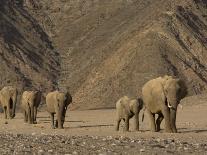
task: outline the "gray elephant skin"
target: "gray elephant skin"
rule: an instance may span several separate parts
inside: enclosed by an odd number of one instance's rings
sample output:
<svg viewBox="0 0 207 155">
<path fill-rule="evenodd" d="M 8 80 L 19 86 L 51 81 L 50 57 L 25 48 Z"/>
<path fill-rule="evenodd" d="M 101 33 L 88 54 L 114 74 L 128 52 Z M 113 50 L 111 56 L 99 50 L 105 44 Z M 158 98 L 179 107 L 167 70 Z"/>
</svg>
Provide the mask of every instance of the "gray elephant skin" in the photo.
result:
<svg viewBox="0 0 207 155">
<path fill-rule="evenodd" d="M 15 112 L 17 100 L 17 89 L 11 86 L 7 86 L 3 88 L 2 89 L 0 92 L 0 102 L 2 106 L 5 116 L 5 119 L 9 118 L 10 119 L 14 118 L 15 116 Z"/>
<path fill-rule="evenodd" d="M 123 96 L 123 97 L 119 99 L 116 103 L 116 126 L 115 130 L 118 131 L 119 129 L 120 124 L 121 120 L 124 120 L 125 124 L 124 131 L 129 131 L 129 119 L 133 117 L 134 115 L 134 122 L 135 130 L 139 131 L 139 113 L 142 108 L 143 104 L 143 102 L 141 98 L 135 99 L 131 99 L 127 96 Z"/>
<path fill-rule="evenodd" d="M 160 125 L 163 119 L 165 119 L 165 132 L 174 133 L 178 132 L 177 131 L 176 124 L 176 117 L 177 107 L 180 101 L 187 93 L 186 88 L 184 84 L 181 80 L 166 75 L 166 76 L 153 79 L 149 81 L 143 86 L 142 91 L 142 96 L 144 104 L 144 105 L 149 116 L 149 118 L 151 125 L 151 131 L 155 132 L 156 131 L 160 131 Z M 158 114 L 158 117 L 155 124 L 155 114 Z"/>
<path fill-rule="evenodd" d="M 63 128 L 64 120 L 65 122 L 65 117 L 68 105 L 72 102 L 72 98 L 69 92 L 64 92 L 54 91 L 47 94 L 46 99 L 47 111 L 49 112 L 51 119 L 51 124 L 52 128 L 58 127 L 59 129 Z M 54 114 L 56 114 L 57 115 L 56 124 L 54 124 Z"/>
<path fill-rule="evenodd" d="M 24 91 L 21 98 L 21 107 L 23 111 L 24 119 L 24 121 L 29 123 L 30 124 L 35 124 L 37 123 L 36 119 L 37 115 L 37 109 L 40 104 L 42 96 L 42 93 L 39 91 Z"/>
</svg>

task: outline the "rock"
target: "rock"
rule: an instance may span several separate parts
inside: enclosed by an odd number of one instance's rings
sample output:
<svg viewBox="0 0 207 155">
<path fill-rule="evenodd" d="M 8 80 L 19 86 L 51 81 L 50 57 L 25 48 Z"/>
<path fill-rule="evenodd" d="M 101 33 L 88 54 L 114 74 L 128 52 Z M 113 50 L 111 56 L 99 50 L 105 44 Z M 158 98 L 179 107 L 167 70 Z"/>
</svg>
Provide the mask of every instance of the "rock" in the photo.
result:
<svg viewBox="0 0 207 155">
<path fill-rule="evenodd" d="M 79 153 L 77 151 L 72 151 L 74 152 L 71 154 L 76 155 Z"/>
<path fill-rule="evenodd" d="M 131 140 L 131 143 L 134 143 L 135 141 L 136 140 Z"/>
<path fill-rule="evenodd" d="M 53 150 L 48 150 L 48 153 L 53 153 Z"/>
<path fill-rule="evenodd" d="M 143 149 L 140 149 L 140 152 L 145 152 L 145 151 L 144 147 Z"/>
<path fill-rule="evenodd" d="M 38 155 L 44 155 L 44 150 L 39 150 L 38 153 Z"/>
<path fill-rule="evenodd" d="M 114 138 L 111 136 L 107 136 L 108 141 L 109 140 L 112 140 Z"/>
<path fill-rule="evenodd" d="M 35 131 L 34 133 L 33 131 L 32 136 L 36 135 Z"/>
<path fill-rule="evenodd" d="M 161 141 L 161 139 L 157 138 L 156 140 L 159 144 Z"/>
<path fill-rule="evenodd" d="M 104 153 L 100 153 L 97 155 L 107 155 L 107 153 L 105 152 Z"/>
</svg>

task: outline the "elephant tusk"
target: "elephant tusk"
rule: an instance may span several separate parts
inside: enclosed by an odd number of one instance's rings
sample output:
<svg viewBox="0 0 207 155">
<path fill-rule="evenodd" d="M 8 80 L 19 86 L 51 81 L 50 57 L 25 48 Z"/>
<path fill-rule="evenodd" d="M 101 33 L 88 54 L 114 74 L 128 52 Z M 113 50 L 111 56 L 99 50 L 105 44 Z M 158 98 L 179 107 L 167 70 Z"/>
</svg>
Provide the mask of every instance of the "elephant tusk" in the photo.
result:
<svg viewBox="0 0 207 155">
<path fill-rule="evenodd" d="M 168 107 L 170 108 L 174 108 L 169 104 L 168 102 Z"/>
</svg>

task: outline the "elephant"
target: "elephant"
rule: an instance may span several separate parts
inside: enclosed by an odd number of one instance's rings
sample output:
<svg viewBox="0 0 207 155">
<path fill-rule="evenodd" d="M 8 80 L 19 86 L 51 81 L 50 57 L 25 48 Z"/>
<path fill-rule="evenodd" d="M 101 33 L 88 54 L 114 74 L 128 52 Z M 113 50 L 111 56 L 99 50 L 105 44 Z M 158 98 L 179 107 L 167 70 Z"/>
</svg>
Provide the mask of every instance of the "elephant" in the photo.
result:
<svg viewBox="0 0 207 155">
<path fill-rule="evenodd" d="M 21 107 L 23 111 L 24 119 L 25 124 L 27 121 L 30 124 L 35 124 L 37 123 L 36 119 L 37 115 L 37 109 L 40 104 L 42 96 L 42 92 L 40 91 L 24 91 L 21 98 Z"/>
<path fill-rule="evenodd" d="M 59 127 L 57 128 L 61 129 L 63 128 L 64 120 L 65 122 L 65 117 L 68 105 L 72 102 L 72 97 L 68 91 L 66 92 L 55 91 L 51 92 L 46 95 L 46 99 L 47 111 L 49 112 L 51 119 L 51 126 L 54 130 L 55 127 Z M 56 118 L 56 122 L 54 125 L 54 114 L 57 114 Z"/>
<path fill-rule="evenodd" d="M 15 116 L 15 112 L 17 100 L 17 89 L 11 86 L 6 86 L 2 88 L 0 92 L 0 102 L 3 108 L 3 110 L 5 115 L 5 119 L 10 118 L 8 119 L 13 119 Z"/>
<path fill-rule="evenodd" d="M 148 113 L 151 125 L 151 131 L 156 132 L 160 131 L 160 125 L 163 119 L 165 119 L 165 132 L 173 133 L 177 133 L 176 122 L 176 117 L 177 107 L 181 99 L 185 97 L 187 93 L 185 85 L 180 79 L 174 78 L 172 76 L 164 75 L 166 76 L 156 78 L 149 81 L 145 84 L 144 85 L 142 89 L 142 97 L 147 113 Z M 155 114 L 158 114 L 158 117 L 155 124 Z"/>
<path fill-rule="evenodd" d="M 129 119 L 131 119 L 134 115 L 135 120 L 134 122 L 135 128 L 135 130 L 139 131 L 139 113 L 143 106 L 143 102 L 141 98 L 135 99 L 131 99 L 127 96 L 122 96 L 116 103 L 116 126 L 115 130 L 118 131 L 119 129 L 120 124 L 121 120 L 124 120 L 125 124 L 124 132 L 125 131 L 129 131 Z"/>
</svg>

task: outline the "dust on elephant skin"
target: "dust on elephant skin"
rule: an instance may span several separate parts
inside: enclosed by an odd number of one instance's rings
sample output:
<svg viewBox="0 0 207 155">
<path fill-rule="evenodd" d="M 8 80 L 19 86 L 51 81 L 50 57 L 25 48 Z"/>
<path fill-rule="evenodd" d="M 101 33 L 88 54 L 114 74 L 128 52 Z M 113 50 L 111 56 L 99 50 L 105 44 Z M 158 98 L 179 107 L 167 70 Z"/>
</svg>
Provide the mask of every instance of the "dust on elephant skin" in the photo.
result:
<svg viewBox="0 0 207 155">
<path fill-rule="evenodd" d="M 135 99 L 130 99 L 129 97 L 125 96 L 121 98 L 116 102 L 116 129 L 118 132 L 121 120 L 124 120 L 125 124 L 125 126 L 124 130 L 127 131 L 129 130 L 129 119 L 133 117 L 134 115 L 135 119 L 134 123 L 135 129 L 135 130 L 139 130 L 139 113 L 142 108 L 143 104 L 142 100 L 141 98 Z"/>
<path fill-rule="evenodd" d="M 65 122 L 65 117 L 68 105 L 72 102 L 72 98 L 69 92 L 64 92 L 54 91 L 47 94 L 46 99 L 47 111 L 49 112 L 51 119 L 51 124 L 52 128 L 58 127 L 59 128 L 63 128 L 64 120 Z M 57 116 L 56 124 L 54 124 L 54 114 L 58 115 Z"/>
<path fill-rule="evenodd" d="M 2 89 L 0 92 L 0 102 L 3 108 L 4 113 L 5 117 L 5 119 L 9 118 L 11 119 L 15 117 L 15 113 L 17 98 L 17 89 L 11 86 L 7 86 L 3 88 Z"/>
<path fill-rule="evenodd" d="M 177 132 L 176 123 L 176 115 L 177 107 L 180 101 L 184 96 L 183 94 L 184 90 L 185 90 L 183 85 L 181 85 L 181 81 L 178 79 L 173 78 L 172 76 L 166 76 L 168 75 L 154 79 L 153 79 L 149 81 L 143 86 L 142 91 L 142 95 L 145 107 L 150 119 L 151 127 L 151 131 L 159 131 L 160 129 L 160 125 L 163 119 L 165 119 L 165 131 L 168 132 L 172 132 L 176 133 Z M 158 117 L 155 123 L 155 114 L 158 114 Z"/>
<path fill-rule="evenodd" d="M 38 106 L 40 105 L 42 94 L 40 91 L 24 91 L 22 95 L 21 102 L 21 107 L 23 111 L 24 119 L 24 121 L 29 123 L 32 124 L 36 124 L 37 110 Z"/>
</svg>

